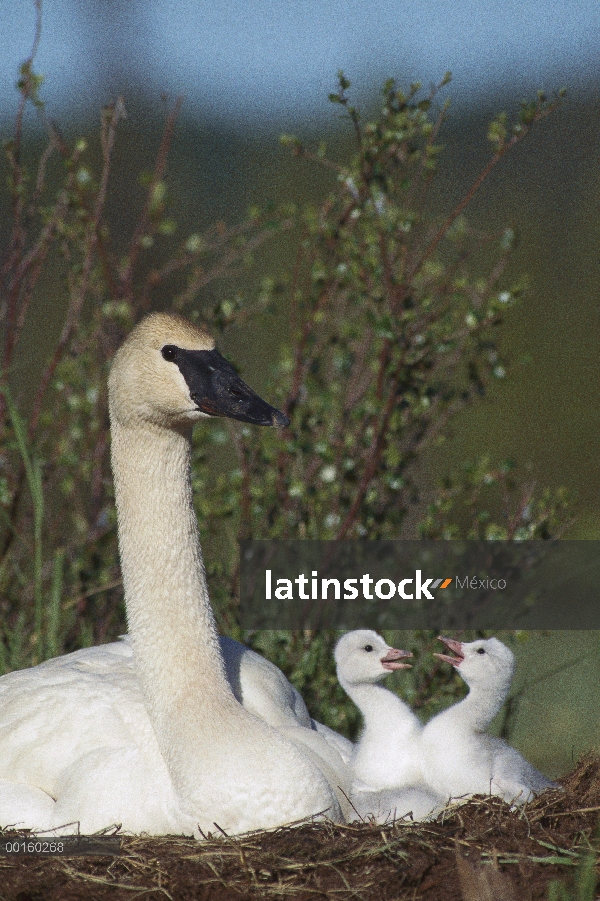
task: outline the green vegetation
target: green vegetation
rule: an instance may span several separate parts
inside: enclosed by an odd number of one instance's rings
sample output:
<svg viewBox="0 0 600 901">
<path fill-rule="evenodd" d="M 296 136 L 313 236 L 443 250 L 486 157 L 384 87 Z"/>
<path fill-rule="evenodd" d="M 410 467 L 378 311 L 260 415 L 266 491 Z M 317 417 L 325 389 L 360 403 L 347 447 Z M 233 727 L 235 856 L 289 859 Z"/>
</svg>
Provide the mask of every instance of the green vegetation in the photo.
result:
<svg viewBox="0 0 600 901">
<path fill-rule="evenodd" d="M 266 395 L 290 415 L 292 426 L 282 434 L 218 423 L 196 432 L 195 487 L 201 531 L 219 550 L 209 568 L 212 597 L 223 629 L 239 637 L 236 615 L 237 561 L 235 538 L 547 538 L 564 522 L 564 497 L 521 485 L 511 463 L 471 460 L 460 474 L 447 478 L 430 504 L 422 503 L 418 461 L 461 409 L 476 402 L 492 381 L 504 379 L 507 369 L 495 336 L 505 310 L 519 302 L 520 285 L 507 283 L 504 273 L 514 245 L 514 232 L 501 225 L 490 235 L 471 229 L 463 213 L 491 171 L 557 104 L 541 94 L 510 125 L 503 113 L 490 124 L 491 156 L 462 199 L 438 219 L 428 212 L 441 149 L 439 138 L 449 107 L 437 99 L 450 77 L 426 94 L 418 84 L 403 92 L 393 80 L 384 84 L 378 116 L 367 122 L 350 103 L 350 82 L 341 74 L 332 102 L 341 109 L 354 136 L 354 153 L 344 166 L 331 161 L 323 144 L 312 150 L 288 135 L 283 141 L 297 157 L 333 173 L 336 188 L 317 206 L 253 209 L 244 223 L 178 236 L 176 212 L 170 208 L 165 171 L 180 104 L 168 113 L 153 169 L 139 178 L 145 199 L 126 242 L 113 240 L 109 223 L 114 157 L 125 109 L 121 99 L 102 110 L 98 149 L 81 138 L 68 142 L 46 117 L 33 55 L 22 66 L 14 137 L 5 144 L 11 227 L 2 262 L 0 397 L 0 605 L 2 624 L 0 667 L 6 670 L 36 663 L 48 656 L 112 638 L 125 629 L 108 452 L 106 377 L 111 356 L 134 322 L 151 308 L 168 307 L 196 319 L 198 303 L 210 284 L 210 303 L 201 314 L 219 339 L 245 326 L 268 329 L 281 322 L 288 337 L 278 350 Z M 273 633 L 245 636 L 285 670 L 302 690 L 315 716 L 352 734 L 357 719 L 335 683 L 331 659 L 332 635 Z M 244 266 L 259 245 L 285 231 L 292 233 L 298 250 L 286 279 L 264 276 L 260 291 L 231 294 L 222 278 Z M 19 352 L 50 284 L 53 320 L 61 323 L 54 346 L 26 394 L 14 390 L 22 363 Z M 456 679 L 416 667 L 408 693 L 415 704 L 428 712 L 436 685 L 439 700 L 458 691 Z M 28 161 L 23 134 L 25 112 L 32 106 L 44 124 L 48 142 L 34 163 Z M 238 464 L 216 476 L 206 464 L 232 443 Z M 431 633 L 412 636 L 416 651 L 432 644 Z"/>
<path fill-rule="evenodd" d="M 557 880 L 550 883 L 548 887 L 548 901 L 593 901 L 597 897 L 596 890 L 598 879 L 596 869 L 598 861 L 598 855 L 596 851 L 590 851 L 587 855 L 583 856 L 577 868 L 574 879 L 571 884 Z"/>
</svg>

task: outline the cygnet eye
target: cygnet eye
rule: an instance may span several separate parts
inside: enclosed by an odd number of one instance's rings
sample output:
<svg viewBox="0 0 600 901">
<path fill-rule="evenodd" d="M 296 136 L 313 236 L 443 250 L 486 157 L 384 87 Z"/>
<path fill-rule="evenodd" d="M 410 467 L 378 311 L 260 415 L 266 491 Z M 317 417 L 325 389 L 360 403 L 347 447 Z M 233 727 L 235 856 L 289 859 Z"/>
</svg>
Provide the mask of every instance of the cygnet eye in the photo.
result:
<svg viewBox="0 0 600 901">
<path fill-rule="evenodd" d="M 486 653 L 485 649 L 483 648 L 479 648 L 478 650 L 477 648 L 477 653 L 481 655 Z"/>
<path fill-rule="evenodd" d="M 173 362 L 175 360 L 177 352 L 177 347 L 170 345 L 166 345 L 162 348 L 161 352 L 164 359 L 169 362 Z"/>
<path fill-rule="evenodd" d="M 364 648 L 364 650 L 368 652 L 372 652 L 373 650 L 373 646 L 371 645 L 366 645 Z"/>
</svg>

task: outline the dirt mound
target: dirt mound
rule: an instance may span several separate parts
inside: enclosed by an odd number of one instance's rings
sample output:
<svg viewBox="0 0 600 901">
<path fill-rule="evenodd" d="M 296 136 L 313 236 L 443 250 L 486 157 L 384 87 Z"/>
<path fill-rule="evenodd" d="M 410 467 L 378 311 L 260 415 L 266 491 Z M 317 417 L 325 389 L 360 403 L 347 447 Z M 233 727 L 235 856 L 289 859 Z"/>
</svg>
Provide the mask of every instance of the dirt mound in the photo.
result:
<svg viewBox="0 0 600 901">
<path fill-rule="evenodd" d="M 298 827 L 251 834 L 241 838 L 213 837 L 202 843 L 179 837 L 122 837 L 120 854 L 110 857 L 0 856 L 0 900 L 5 901 L 74 901 L 80 899 L 123 901 L 143 896 L 146 901 L 171 900 L 220 901 L 286 897 L 298 901 L 319 898 L 351 899 L 454 901 L 532 901 L 548 897 L 548 883 L 554 880 L 569 881 L 598 865 L 596 825 L 600 819 L 600 757 L 591 755 L 581 760 L 574 771 L 560 781 L 565 791 L 551 791 L 515 812 L 497 798 L 478 798 L 447 808 L 434 823 L 418 824 L 402 821 L 379 827 L 364 822 L 348 826 L 309 823 Z"/>
</svg>

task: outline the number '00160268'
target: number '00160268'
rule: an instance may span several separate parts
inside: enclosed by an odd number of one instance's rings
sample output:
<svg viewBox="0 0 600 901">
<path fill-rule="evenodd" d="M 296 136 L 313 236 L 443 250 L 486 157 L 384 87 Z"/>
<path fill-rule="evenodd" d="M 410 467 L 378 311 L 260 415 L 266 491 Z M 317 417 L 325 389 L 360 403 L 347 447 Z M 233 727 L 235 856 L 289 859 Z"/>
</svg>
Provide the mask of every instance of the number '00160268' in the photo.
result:
<svg viewBox="0 0 600 901">
<path fill-rule="evenodd" d="M 62 854 L 65 848 L 64 843 L 60 841 L 38 840 L 28 840 L 18 839 L 13 841 L 5 840 L 2 844 L 1 850 L 6 854 L 25 854 L 29 853 L 40 854 Z"/>
</svg>

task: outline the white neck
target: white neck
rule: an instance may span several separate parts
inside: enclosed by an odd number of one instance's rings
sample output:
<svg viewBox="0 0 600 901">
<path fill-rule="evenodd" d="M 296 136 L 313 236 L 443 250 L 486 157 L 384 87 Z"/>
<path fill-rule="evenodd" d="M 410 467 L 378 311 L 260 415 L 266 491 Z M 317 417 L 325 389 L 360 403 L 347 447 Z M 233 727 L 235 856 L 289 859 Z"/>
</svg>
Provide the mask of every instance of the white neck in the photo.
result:
<svg viewBox="0 0 600 901">
<path fill-rule="evenodd" d="M 176 788 L 185 793 L 196 783 L 201 748 L 218 731 L 224 715 L 236 705 L 224 671 L 213 614 L 209 601 L 192 498 L 190 471 L 191 430 L 180 433 L 149 424 L 126 427 L 112 418 L 112 457 L 119 528 L 119 541 L 128 621 L 134 652 L 135 665 L 153 727 Z"/>
<path fill-rule="evenodd" d="M 341 685 L 363 715 L 365 733 L 373 729 L 380 729 L 382 725 L 388 728 L 400 729 L 413 727 L 416 723 L 417 719 L 406 703 L 397 695 L 380 684 L 374 683 L 350 683 L 338 676 Z"/>
<path fill-rule="evenodd" d="M 451 707 L 447 712 L 457 719 L 467 728 L 477 732 L 485 732 L 502 707 L 508 692 L 508 687 L 494 685 L 476 684 L 471 687 L 467 696 L 461 701 Z"/>
</svg>

